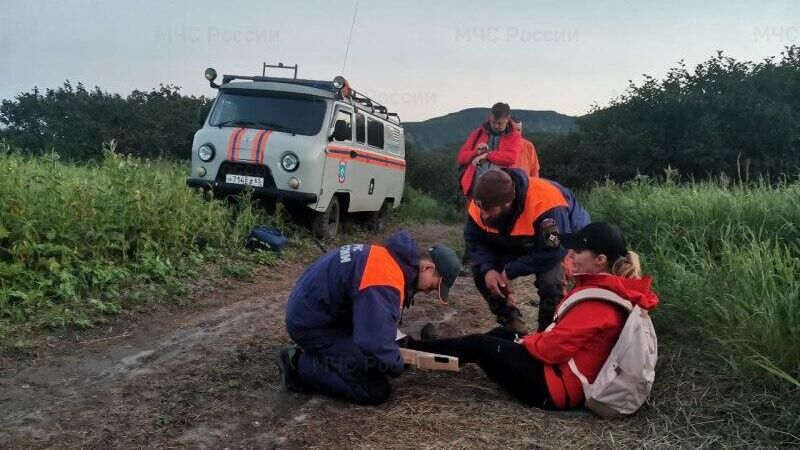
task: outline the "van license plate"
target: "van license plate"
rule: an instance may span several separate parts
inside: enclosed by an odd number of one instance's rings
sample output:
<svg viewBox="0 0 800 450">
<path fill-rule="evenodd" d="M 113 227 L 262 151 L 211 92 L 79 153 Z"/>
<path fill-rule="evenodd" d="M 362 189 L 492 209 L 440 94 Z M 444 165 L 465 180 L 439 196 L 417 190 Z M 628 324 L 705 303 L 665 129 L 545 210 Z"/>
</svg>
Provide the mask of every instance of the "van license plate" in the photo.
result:
<svg viewBox="0 0 800 450">
<path fill-rule="evenodd" d="M 257 177 L 240 175 L 230 174 L 226 174 L 226 183 L 233 184 L 244 185 L 248 185 L 256 187 L 264 187 L 264 177 Z"/>
</svg>

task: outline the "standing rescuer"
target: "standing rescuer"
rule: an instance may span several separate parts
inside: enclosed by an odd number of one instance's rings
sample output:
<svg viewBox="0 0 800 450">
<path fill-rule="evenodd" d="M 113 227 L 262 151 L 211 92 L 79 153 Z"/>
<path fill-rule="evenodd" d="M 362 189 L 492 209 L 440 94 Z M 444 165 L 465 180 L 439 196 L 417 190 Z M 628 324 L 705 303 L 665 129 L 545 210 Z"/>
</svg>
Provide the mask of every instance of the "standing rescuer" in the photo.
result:
<svg viewBox="0 0 800 450">
<path fill-rule="evenodd" d="M 472 271 L 476 286 L 487 302 L 492 313 L 496 315 L 498 323 L 521 335 L 527 334 L 528 330 L 514 301 L 512 282 L 517 277 L 534 274 L 539 298 L 539 311 L 538 330 L 543 330 L 552 322 L 555 305 L 564 297 L 565 279 L 562 264 L 567 251 L 560 244 L 560 233 L 576 231 L 590 222 L 589 216 L 570 191 L 557 183 L 540 178 L 531 178 L 518 169 L 492 169 L 478 179 L 469 205 L 464 234 L 467 249 L 473 262 Z"/>
<path fill-rule="evenodd" d="M 440 300 L 445 300 L 460 270 L 460 260 L 450 247 L 438 245 L 419 252 L 415 241 L 407 231 L 400 231 L 389 238 L 385 246 L 359 244 L 345 245 L 329 253 L 315 262 L 305 271 L 292 290 L 286 308 L 285 328 L 297 347 L 281 349 L 278 359 L 284 387 L 293 392 L 317 392 L 345 398 L 360 404 L 378 404 L 387 400 L 391 392 L 388 377 L 400 376 L 404 365 L 398 346 L 395 341 L 402 308 L 410 307 L 415 292 L 437 292 Z"/>
<path fill-rule="evenodd" d="M 536 178 L 540 176 L 540 165 L 536 149 L 533 143 L 529 140 L 523 137 L 521 141 L 521 149 L 514 167 L 522 170 L 527 173 L 530 177 Z M 512 117 L 511 121 L 514 127 L 522 134 L 523 132 L 523 123 L 521 119 L 514 117 Z"/>
<path fill-rule="evenodd" d="M 504 167 L 513 167 L 518 160 L 522 144 L 522 135 L 513 125 L 511 118 L 511 109 L 507 103 L 499 102 L 492 106 L 488 120 L 471 133 L 457 154 L 457 161 L 462 170 L 460 181 L 462 191 L 465 196 L 469 197 L 474 186 L 475 180 L 488 170 Z"/>
</svg>

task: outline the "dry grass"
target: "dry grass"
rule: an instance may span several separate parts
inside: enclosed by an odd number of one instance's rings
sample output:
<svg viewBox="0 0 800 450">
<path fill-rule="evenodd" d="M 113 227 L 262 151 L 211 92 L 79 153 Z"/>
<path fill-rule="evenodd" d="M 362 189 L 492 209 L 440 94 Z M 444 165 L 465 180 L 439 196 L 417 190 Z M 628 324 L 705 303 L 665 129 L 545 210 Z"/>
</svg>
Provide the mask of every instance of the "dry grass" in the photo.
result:
<svg viewBox="0 0 800 450">
<path fill-rule="evenodd" d="M 697 369 L 703 365 L 686 354 L 667 350 L 660 361 L 654 394 L 646 407 L 635 416 L 624 420 L 610 421 L 598 419 L 587 412 L 557 413 L 528 408 L 518 403 L 483 375 L 476 366 L 468 366 L 458 375 L 417 372 L 405 375 L 397 382 L 395 399 L 380 407 L 364 408 L 329 399 L 313 399 L 302 407 L 284 431 L 290 446 L 300 448 L 400 449 L 412 447 L 421 449 L 516 448 L 767 448 L 800 447 L 800 438 L 790 425 L 791 399 L 743 389 L 742 381 Z"/>
<path fill-rule="evenodd" d="M 598 419 L 586 411 L 559 413 L 529 408 L 519 403 L 484 375 L 477 366 L 468 365 L 458 374 L 415 371 L 406 373 L 395 382 L 395 397 L 387 404 L 377 407 L 358 407 L 339 401 L 320 397 L 294 396 L 308 401 L 293 412 L 294 416 L 279 432 L 292 448 L 396 449 L 413 447 L 422 449 L 515 448 L 767 448 L 800 447 L 800 391 L 765 376 L 763 380 L 744 379 L 738 374 L 720 372 L 718 364 L 703 354 L 706 349 L 691 346 L 683 336 L 663 333 L 660 337 L 660 356 L 653 395 L 644 409 L 634 416 L 624 420 L 610 421 Z M 437 326 L 444 334 L 450 336 L 491 329 L 493 322 L 469 280 L 462 278 L 452 291 L 458 300 L 455 316 Z M 404 330 L 416 334 L 423 322 L 440 320 L 448 315 L 447 311 L 425 302 L 418 302 L 405 318 Z M 531 278 L 515 283 L 524 316 L 530 323 L 537 312 L 528 303 L 535 298 Z"/>
<path fill-rule="evenodd" d="M 45 421 L 27 421 L 20 427 L 0 426 L 1 448 L 315 448 L 319 449 L 626 448 L 800 448 L 800 391 L 766 376 L 761 379 L 746 378 L 719 365 L 707 349 L 679 335 L 659 331 L 660 356 L 653 396 L 645 408 L 633 417 L 616 421 L 599 420 L 587 412 L 553 413 L 522 406 L 471 364 L 457 374 L 410 371 L 394 382 L 394 398 L 380 407 L 362 407 L 326 397 L 291 394 L 282 390 L 274 357 L 281 346 L 289 343 L 283 327 L 283 300 L 302 265 L 294 262 L 278 271 L 266 269 L 252 282 L 208 293 L 208 301 L 225 304 L 225 298 L 241 300 L 217 311 L 167 322 L 151 339 L 144 339 L 134 351 L 154 348 L 156 356 L 123 377 L 91 383 L 73 392 L 71 387 L 54 388 L 64 377 L 52 375 L 58 382 L 45 384 L 55 391 L 24 390 L 43 402 Z M 452 291 L 454 307 L 441 307 L 421 296 L 404 317 L 403 330 L 416 335 L 423 324 L 433 320 L 444 337 L 492 329 L 493 319 L 469 279 L 461 278 Z M 431 224 L 414 228 L 424 243 L 443 241 L 454 234 L 451 227 Z M 534 298 L 529 278 L 516 284 L 527 320 L 536 311 L 526 304 Z M 110 345 L 101 355 L 127 355 L 126 343 L 109 340 L 94 345 Z M 18 384 L 28 379 L 9 373 L 2 381 Z M 16 408 L 34 408 L 23 403 Z"/>
</svg>

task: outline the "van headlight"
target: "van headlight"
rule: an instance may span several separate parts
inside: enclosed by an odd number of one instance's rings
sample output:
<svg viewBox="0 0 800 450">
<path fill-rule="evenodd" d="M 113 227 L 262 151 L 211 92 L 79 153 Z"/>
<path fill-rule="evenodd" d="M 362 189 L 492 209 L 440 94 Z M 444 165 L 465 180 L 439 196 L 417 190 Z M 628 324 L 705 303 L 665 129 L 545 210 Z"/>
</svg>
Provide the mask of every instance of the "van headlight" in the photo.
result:
<svg viewBox="0 0 800 450">
<path fill-rule="evenodd" d="M 282 154 L 281 161 L 281 165 L 284 170 L 288 172 L 292 172 L 296 171 L 299 166 L 299 158 L 294 153 L 289 152 Z"/>
<path fill-rule="evenodd" d="M 200 146 L 198 150 L 198 155 L 201 160 L 205 162 L 208 162 L 213 159 L 215 155 L 215 151 L 213 145 L 209 144 L 205 144 Z"/>
</svg>

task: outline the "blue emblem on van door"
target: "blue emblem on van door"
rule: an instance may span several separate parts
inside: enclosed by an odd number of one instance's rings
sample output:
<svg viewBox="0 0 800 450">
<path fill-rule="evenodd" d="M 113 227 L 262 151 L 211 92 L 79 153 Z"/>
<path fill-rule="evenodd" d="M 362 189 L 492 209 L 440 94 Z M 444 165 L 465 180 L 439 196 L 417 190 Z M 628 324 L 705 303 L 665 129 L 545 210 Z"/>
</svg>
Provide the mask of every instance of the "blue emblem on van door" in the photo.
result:
<svg viewBox="0 0 800 450">
<path fill-rule="evenodd" d="M 340 183 L 344 183 L 346 178 L 346 163 L 344 160 L 340 160 L 338 168 L 338 180 Z"/>
</svg>

